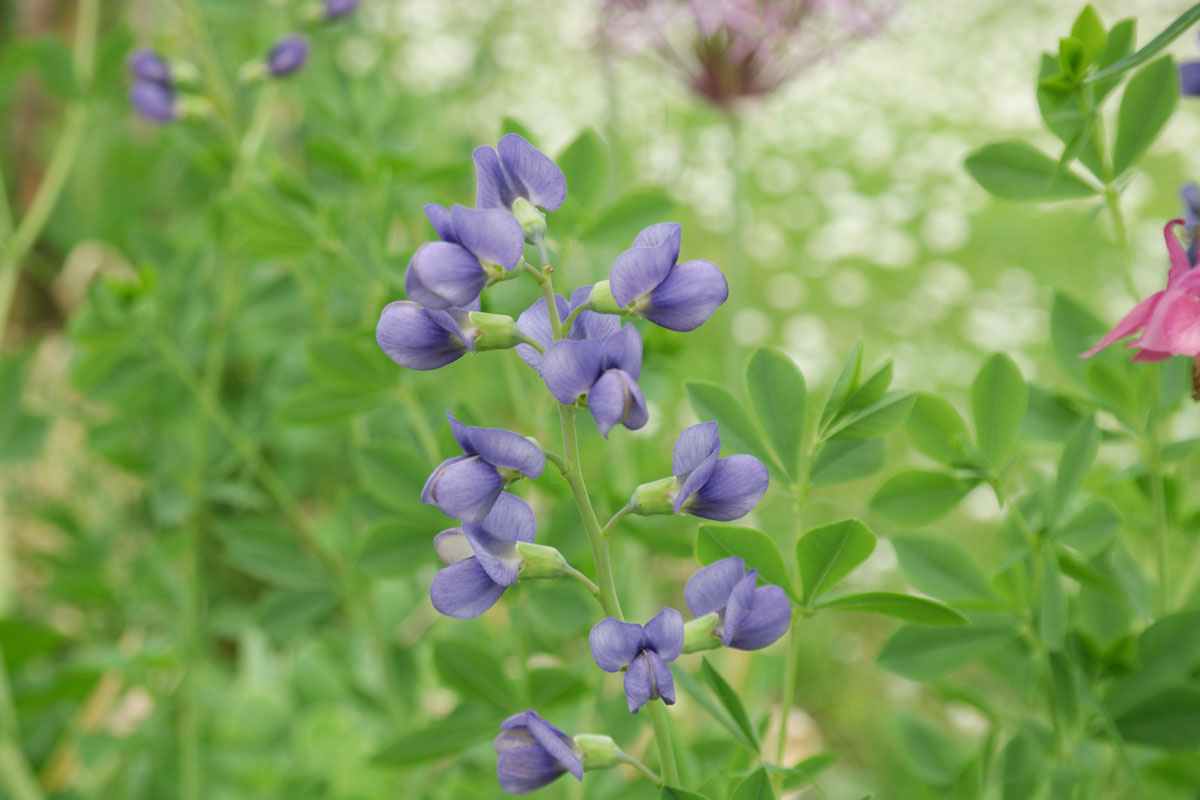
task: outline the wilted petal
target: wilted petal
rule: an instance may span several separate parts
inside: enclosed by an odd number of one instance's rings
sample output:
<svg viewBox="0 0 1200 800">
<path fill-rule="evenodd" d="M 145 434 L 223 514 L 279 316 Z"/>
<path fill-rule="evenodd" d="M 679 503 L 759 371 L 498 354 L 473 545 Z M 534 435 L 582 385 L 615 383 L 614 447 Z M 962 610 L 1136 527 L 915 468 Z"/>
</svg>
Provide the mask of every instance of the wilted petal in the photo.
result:
<svg viewBox="0 0 1200 800">
<path fill-rule="evenodd" d="M 735 455 L 717 461 L 708 480 L 697 492 L 686 511 L 695 516 L 720 521 L 730 521 L 740 518 L 753 509 L 765 492 L 769 483 L 767 470 L 757 458 L 747 455 Z"/>
<path fill-rule="evenodd" d="M 472 557 L 444 568 L 435 575 L 430 588 L 430 595 L 433 606 L 444 615 L 459 619 L 469 619 L 479 616 L 491 608 L 508 587 L 493 582 L 477 559 Z"/>
<path fill-rule="evenodd" d="M 1081 358 L 1087 358 L 1091 357 L 1118 340 L 1127 337 L 1145 326 L 1158 303 L 1165 293 L 1161 291 L 1148 297 L 1136 305 L 1133 310 L 1122 319 L 1096 346 L 1081 354 Z"/>
<path fill-rule="evenodd" d="M 536 478 L 540 476 L 545 467 L 545 452 L 540 446 L 518 433 L 497 428 L 469 427 L 469 437 L 472 448 L 484 461 L 498 468 L 516 470 L 529 478 Z"/>
<path fill-rule="evenodd" d="M 507 270 L 513 269 L 521 258 L 524 250 L 524 234 L 520 224 L 511 213 L 495 209 L 473 209 L 455 204 L 450 211 L 452 223 L 457 240 L 479 260 L 503 266 Z"/>
<path fill-rule="evenodd" d="M 561 403 L 570 404 L 582 395 L 587 394 L 599 376 L 603 362 L 604 343 L 596 340 L 558 340 L 543 354 L 540 372 L 551 394 Z"/>
<path fill-rule="evenodd" d="M 636 714 L 641 707 L 655 696 L 651 669 L 647 654 L 643 653 L 635 658 L 627 670 L 624 677 L 624 690 L 626 695 L 628 711 Z"/>
<path fill-rule="evenodd" d="M 455 361 L 467 352 L 465 341 L 434 318 L 426 309 L 410 301 L 398 301 L 388 304 L 382 311 L 376 329 L 376 337 L 378 345 L 388 357 L 401 366 L 419 370 L 430 370 L 439 368 Z"/>
<path fill-rule="evenodd" d="M 675 690 L 673 676 L 665 659 L 661 658 L 653 651 L 647 650 L 643 657 L 649 668 L 652 680 L 652 697 L 660 697 L 666 705 L 673 705 L 676 701 Z"/>
<path fill-rule="evenodd" d="M 693 260 L 676 265 L 665 279 L 650 293 L 649 304 L 639 312 L 641 316 L 662 327 L 672 330 L 684 332 L 696 329 L 710 318 L 717 308 L 728 299 L 728 286 L 724 275 L 716 264 L 703 260 Z"/>
<path fill-rule="evenodd" d="M 451 219 L 450 210 L 436 203 L 431 203 L 424 206 L 424 211 L 433 228 L 442 240 L 451 243 L 460 244 L 455 234 Z"/>
<path fill-rule="evenodd" d="M 477 208 L 496 208 L 511 212 L 511 206 L 516 197 L 516 192 L 510 184 L 501 165 L 499 157 L 495 149 L 489 146 L 479 146 L 473 152 L 473 159 L 476 167 L 477 187 Z"/>
<path fill-rule="evenodd" d="M 450 565 L 474 556 L 474 550 L 461 528 L 443 530 L 435 535 L 433 542 L 435 550 L 440 560 L 446 565 Z"/>
<path fill-rule="evenodd" d="M 730 595 L 735 585 L 745 577 L 745 567 L 743 559 L 735 556 L 716 561 L 694 573 L 685 586 L 685 601 L 692 615 L 697 618 L 709 613 L 721 611 L 727 604 Z"/>
<path fill-rule="evenodd" d="M 643 346 L 642 339 L 635 326 L 631 324 L 627 324 L 618 332 L 607 338 L 604 343 L 604 369 L 619 369 L 629 374 L 635 382 L 640 376 L 642 364 Z"/>
<path fill-rule="evenodd" d="M 447 242 L 432 242 L 421 245 L 410 261 L 405 276 L 405 290 L 411 299 L 429 308 L 436 309 L 465 306 L 476 300 L 487 283 L 487 276 L 479 262 L 469 251 L 459 245 Z"/>
<path fill-rule="evenodd" d="M 541 344 L 544 349 L 551 347 L 553 340 L 552 326 L 547 311 L 546 301 L 544 297 L 535 302 L 518 317 L 517 326 L 525 336 Z M 520 344 L 515 347 L 518 354 L 527 364 L 535 369 L 540 367 L 542 354 L 530 345 Z M 569 312 L 568 302 L 563 298 L 556 295 L 556 303 L 558 307 L 560 321 L 566 317 Z"/>
<path fill-rule="evenodd" d="M 511 185 L 534 205 L 550 211 L 558 210 L 565 198 L 567 190 L 566 180 L 560 168 L 548 157 L 539 151 L 519 134 L 509 133 L 502 137 L 498 144 L 499 159 Z M 510 209 L 512 200 L 508 200 Z"/>
<path fill-rule="evenodd" d="M 1173 354 L 1168 352 L 1164 352 L 1142 349 L 1130 360 L 1133 362 L 1160 362 L 1169 359 Z"/>
<path fill-rule="evenodd" d="M 440 470 L 430 489 L 429 495 L 441 511 L 450 517 L 468 522 L 478 522 L 487 516 L 503 489 L 504 481 L 493 466 L 476 457 L 469 457 Z"/>
<path fill-rule="evenodd" d="M 614 299 L 618 305 L 624 307 L 652 291 L 666 278 L 675 262 L 675 257 L 669 243 L 656 247 L 636 247 L 625 251 L 614 260 L 609 277 L 611 291 Z"/>
<path fill-rule="evenodd" d="M 658 248 L 666 245 L 673 264 L 678 258 L 682 233 L 681 224 L 673 222 L 655 224 L 645 228 L 636 236 L 632 246 L 636 248 Z"/>
<path fill-rule="evenodd" d="M 653 650 L 665 662 L 673 661 L 681 654 L 684 641 L 684 625 L 681 613 L 672 607 L 663 607 L 644 627 L 644 647 L 648 650 Z"/>
<path fill-rule="evenodd" d="M 750 608 L 741 622 L 735 635 L 726 642 L 728 646 L 743 650 L 755 650 L 763 648 L 778 640 L 787 631 L 790 624 L 792 611 L 791 604 L 784 590 L 777 586 L 769 585 L 756 588 L 753 593 Z"/>
<path fill-rule="evenodd" d="M 624 667 L 629 666 L 641 649 L 643 640 L 643 628 L 639 624 L 623 622 L 612 617 L 607 617 L 594 625 L 589 634 L 589 643 L 593 657 L 598 667 L 607 672 L 615 672 Z"/>
</svg>

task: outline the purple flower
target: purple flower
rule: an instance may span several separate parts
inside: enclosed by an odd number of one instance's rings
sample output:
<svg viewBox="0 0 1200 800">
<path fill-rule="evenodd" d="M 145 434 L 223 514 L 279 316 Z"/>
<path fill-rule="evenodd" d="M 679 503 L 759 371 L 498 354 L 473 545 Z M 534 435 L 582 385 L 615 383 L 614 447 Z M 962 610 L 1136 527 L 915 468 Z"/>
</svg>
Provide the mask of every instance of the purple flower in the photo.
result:
<svg viewBox="0 0 1200 800">
<path fill-rule="evenodd" d="M 268 54 L 266 63 L 267 73 L 273 77 L 282 77 L 296 72 L 303 68 L 309 57 L 310 46 L 307 37 L 297 34 L 293 34 L 284 37 L 278 41 Z"/>
<path fill-rule="evenodd" d="M 682 615 L 673 608 L 665 607 L 644 626 L 634 623 L 628 623 L 609 617 L 597 622 L 589 634 L 590 647 L 597 666 L 609 673 L 625 668 L 624 686 L 629 712 L 636 713 L 644 704 L 660 697 L 668 706 L 675 703 L 674 680 L 667 663 L 678 658 L 682 651 L 684 639 L 684 629 Z"/>
<path fill-rule="evenodd" d="M 522 197 L 534 205 L 553 212 L 559 208 L 566 196 L 566 180 L 560 168 L 548 157 L 539 151 L 519 134 L 509 133 L 501 138 L 496 149 L 485 145 L 476 148 L 473 153 L 477 179 L 477 207 L 481 209 L 500 209 L 511 212 L 514 201 Z"/>
<path fill-rule="evenodd" d="M 468 522 L 480 522 L 488 515 L 505 487 L 522 476 L 533 478 L 539 477 L 545 467 L 545 454 L 541 447 L 519 434 L 501 429 L 465 426 L 447 411 L 447 417 L 454 437 L 465 453 L 443 461 L 434 471 L 424 485 L 421 498 L 424 503 L 433 504 L 450 517 Z"/>
<path fill-rule="evenodd" d="M 129 93 L 129 99 L 132 106 L 139 115 L 148 120 L 155 122 L 168 122 L 177 118 L 177 111 L 174 95 L 171 89 L 163 84 L 147 80 L 138 80 L 131 87 Z"/>
<path fill-rule="evenodd" d="M 1180 65 L 1179 70 L 1181 95 L 1189 96 L 1196 96 L 1200 95 L 1200 62 L 1187 62 Z"/>
<path fill-rule="evenodd" d="M 492 209 L 472 209 L 456 204 L 448 210 L 436 203 L 425 206 L 426 215 L 443 241 L 423 244 L 410 260 L 405 276 L 405 289 L 409 297 L 427 308 L 440 309 L 466 306 L 476 301 L 483 288 L 515 267 L 522 257 L 524 246 L 524 235 L 520 225 L 512 215 Z"/>
<path fill-rule="evenodd" d="M 720 441 L 717 422 L 709 421 L 692 426 L 681 433 L 675 444 L 673 454 L 673 471 L 679 488 L 674 499 L 674 513 L 686 512 L 699 517 L 720 521 L 735 520 L 750 512 L 763 496 L 770 482 L 765 466 L 755 457 L 741 454 L 719 459 Z"/>
<path fill-rule="evenodd" d="M 677 331 L 691 331 L 703 324 L 728 297 L 728 285 L 718 265 L 706 260 L 695 260 L 677 263 L 681 239 L 681 226 L 677 223 L 661 223 L 648 227 L 639 233 L 630 249 L 619 255 L 612 265 L 609 282 L 613 298 L 618 305 L 665 328 Z"/>
<path fill-rule="evenodd" d="M 468 351 L 472 351 L 477 331 L 471 323 L 469 313 L 480 309 L 477 299 L 470 307 L 443 310 L 427 309 L 412 301 L 395 301 L 384 307 L 376 328 L 376 337 L 378 345 L 386 355 L 399 365 L 418 370 L 433 370 L 454 362 Z"/>
<path fill-rule="evenodd" d="M 497 776 L 502 789 L 509 794 L 523 794 L 542 788 L 568 772 L 582 782 L 583 770 L 581 755 L 573 740 L 531 709 L 506 718 L 501 724 L 501 732 L 493 742 L 497 755 Z"/>
<path fill-rule="evenodd" d="M 642 343 L 640 335 L 632 324 L 627 325 L 603 339 L 561 339 L 553 343 L 542 356 L 539 371 L 549 390 L 560 403 L 569 405 L 584 396 L 600 431 L 606 437 L 611 429 L 618 423 L 633 431 L 644 426 L 648 420 L 648 411 L 643 393 L 637 383 L 642 364 Z"/>
<path fill-rule="evenodd" d="M 602 314 L 586 310 L 579 313 L 565 338 L 573 340 L 594 339 L 606 339 L 621 330 L 621 320 L 614 315 Z M 517 324 L 523 334 L 547 349 L 553 344 L 552 329 L 547 309 L 545 297 L 539 299 L 518 317 Z M 560 296 L 555 296 L 560 320 L 564 320 L 577 308 L 587 302 L 591 291 L 590 285 L 574 290 L 569 302 Z M 539 370 L 543 354 L 529 344 L 520 344 L 515 348 L 519 356 L 531 367 Z"/>
<path fill-rule="evenodd" d="M 151 50 L 143 48 L 132 51 L 129 55 L 126 63 L 129 74 L 137 81 L 146 81 L 160 85 L 169 90 L 172 86 L 170 71 L 168 64 L 159 54 Z"/>
<path fill-rule="evenodd" d="M 359 0 L 325 0 L 323 11 L 324 20 L 330 21 L 347 16 L 355 12 L 359 4 Z"/>
<path fill-rule="evenodd" d="M 490 511 L 480 523 L 466 522 L 459 528 L 445 530 L 434 536 L 434 547 L 439 557 L 447 566 L 436 574 L 430 588 L 431 603 L 441 614 L 460 619 L 470 619 L 485 613 L 517 579 L 522 561 L 516 546 L 517 542 L 533 542 L 537 525 L 533 512 L 524 501 L 512 494 L 501 493 Z"/>
<path fill-rule="evenodd" d="M 1198 240 L 1200 240 L 1200 190 L 1195 183 L 1188 183 L 1181 189 L 1181 196 L 1184 202 L 1184 225 L 1187 244 L 1187 262 L 1192 265 L 1196 265 L 1198 254 Z"/>
<path fill-rule="evenodd" d="M 719 634 L 725 646 L 743 650 L 761 649 L 773 643 L 787 631 L 791 618 L 791 605 L 784 590 L 777 586 L 769 585 L 756 588 L 757 569 L 746 571 L 743 558 L 731 557 L 714 562 L 696 572 L 685 585 L 685 601 L 693 616 L 698 618 L 710 613 L 717 613 L 720 619 Z"/>
</svg>

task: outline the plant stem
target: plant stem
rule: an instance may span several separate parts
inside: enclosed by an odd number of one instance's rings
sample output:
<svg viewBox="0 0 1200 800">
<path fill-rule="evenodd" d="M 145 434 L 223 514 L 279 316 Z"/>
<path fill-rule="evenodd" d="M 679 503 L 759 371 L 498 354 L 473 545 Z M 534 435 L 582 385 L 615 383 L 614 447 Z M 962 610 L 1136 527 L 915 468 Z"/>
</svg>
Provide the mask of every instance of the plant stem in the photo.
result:
<svg viewBox="0 0 1200 800">
<path fill-rule="evenodd" d="M 1169 612 L 1171 603 L 1169 564 L 1169 540 L 1170 534 L 1162 482 L 1161 433 L 1161 372 L 1157 364 L 1151 366 L 1150 377 L 1151 387 L 1149 400 L 1150 404 L 1146 435 L 1146 456 L 1155 529 L 1154 533 L 1158 580 L 1156 599 L 1157 615 L 1161 617 Z"/>
<path fill-rule="evenodd" d="M 651 701 L 645 707 L 650 716 L 659 753 L 663 780 L 666 785 L 680 787 L 680 779 L 672 745 L 668 718 L 665 705 L 657 701 Z"/>
<path fill-rule="evenodd" d="M 605 537 L 609 536 L 616 525 L 622 518 L 633 511 L 632 505 L 627 504 L 612 516 L 602 529 L 602 533 Z"/>
<path fill-rule="evenodd" d="M 1134 262 L 1125 222 L 1120 206 L 1120 198 L 1115 189 L 1110 185 L 1105 190 L 1105 197 L 1112 221 L 1117 244 L 1122 254 L 1125 268 L 1124 273 L 1128 289 L 1134 298 L 1139 295 L 1134 272 Z"/>
<path fill-rule="evenodd" d="M 568 564 L 565 569 L 568 575 L 580 583 L 598 600 L 600 599 L 600 591 L 597 585 L 591 581 L 588 577 Z"/>
<path fill-rule="evenodd" d="M 626 753 L 622 753 L 619 757 L 622 762 L 634 767 L 660 788 L 663 784 L 663 780 L 641 761 Z"/>
<path fill-rule="evenodd" d="M 0 786 L 4 787 L 14 800 L 42 800 L 43 793 L 39 784 L 23 753 L 18 720 L 12 698 L 10 683 L 5 665 L 2 649 L 0 649 Z"/>
</svg>

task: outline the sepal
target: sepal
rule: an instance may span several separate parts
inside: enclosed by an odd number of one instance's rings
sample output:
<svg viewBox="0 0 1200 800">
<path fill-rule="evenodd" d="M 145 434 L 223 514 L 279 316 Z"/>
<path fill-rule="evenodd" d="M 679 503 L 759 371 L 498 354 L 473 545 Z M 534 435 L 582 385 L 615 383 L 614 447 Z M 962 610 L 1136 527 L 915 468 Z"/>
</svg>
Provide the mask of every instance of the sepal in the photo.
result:
<svg viewBox="0 0 1200 800">
<path fill-rule="evenodd" d="M 516 345 L 527 341 L 526 337 L 519 329 L 515 320 L 508 316 L 478 311 L 471 311 L 468 315 L 470 324 L 477 331 L 474 347 L 476 351 L 510 349 Z"/>
<path fill-rule="evenodd" d="M 522 561 L 519 571 L 518 580 L 544 579 L 562 577 L 568 575 L 570 569 L 565 559 L 559 551 L 553 547 L 535 544 L 530 542 L 518 542 L 516 548 L 521 557 Z"/>
<path fill-rule="evenodd" d="M 585 307 L 589 310 L 604 314 L 619 314 L 623 311 L 618 305 L 612 295 L 610 284 L 608 280 L 602 280 L 593 285 L 586 301 Z"/>
<path fill-rule="evenodd" d="M 719 648 L 723 645 L 722 639 L 716 630 L 721 618 L 716 612 L 711 612 L 685 623 L 683 653 L 697 652 Z"/>
<path fill-rule="evenodd" d="M 634 491 L 629 504 L 632 513 L 645 516 L 656 515 L 674 515 L 674 501 L 677 488 L 677 480 L 673 476 L 640 485 Z"/>
<path fill-rule="evenodd" d="M 575 746 L 581 751 L 584 771 L 609 768 L 626 760 L 626 755 L 610 736 L 598 734 L 579 734 L 574 737 Z"/>
<path fill-rule="evenodd" d="M 526 240 L 532 243 L 536 243 L 544 237 L 547 227 L 544 215 L 527 198 L 519 197 L 513 202 L 511 210 L 514 216 L 521 225 L 525 235 Z"/>
</svg>

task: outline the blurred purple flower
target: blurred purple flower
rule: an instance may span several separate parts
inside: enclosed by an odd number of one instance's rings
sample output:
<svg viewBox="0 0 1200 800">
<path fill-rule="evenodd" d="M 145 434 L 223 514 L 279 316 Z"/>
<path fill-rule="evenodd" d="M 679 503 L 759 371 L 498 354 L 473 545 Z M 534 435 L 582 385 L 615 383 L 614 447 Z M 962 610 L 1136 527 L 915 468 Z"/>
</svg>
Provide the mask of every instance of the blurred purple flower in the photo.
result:
<svg viewBox="0 0 1200 800">
<path fill-rule="evenodd" d="M 310 50 L 309 40 L 304 35 L 293 34 L 284 37 L 277 42 L 267 56 L 266 66 L 267 74 L 273 77 L 282 77 L 296 72 L 303 68 L 308 59 Z"/>
<path fill-rule="evenodd" d="M 610 616 L 596 623 L 589 635 L 590 648 L 597 666 L 610 673 L 625 668 L 624 687 L 629 711 L 634 714 L 646 703 L 661 697 L 665 704 L 675 704 L 674 680 L 667 663 L 678 658 L 682 651 L 684 639 L 683 616 L 673 608 L 665 607 L 644 626 L 634 623 L 622 622 Z"/>
<path fill-rule="evenodd" d="M 447 411 L 447 417 L 454 437 L 465 453 L 443 461 L 432 473 L 422 489 L 421 502 L 435 505 L 448 516 L 468 522 L 480 522 L 487 516 L 506 486 L 520 477 L 537 478 L 545 468 L 545 454 L 541 447 L 517 433 L 501 429 L 465 426 Z"/>
<path fill-rule="evenodd" d="M 632 431 L 644 426 L 648 420 L 648 411 L 643 393 L 637 384 L 642 364 L 642 343 L 640 335 L 632 324 L 627 325 L 603 339 L 561 339 L 553 343 L 542 356 L 539 371 L 549 390 L 559 402 L 568 405 L 584 397 L 600 431 L 606 437 L 614 425 L 621 424 Z"/>
<path fill-rule="evenodd" d="M 595 339 L 605 339 L 621 330 L 621 322 L 618 316 L 585 310 L 580 312 L 574 321 L 566 338 L 572 340 Z M 547 349 L 553 344 L 553 336 L 545 298 L 540 298 L 520 315 L 517 321 L 519 329 L 528 337 Z M 580 306 L 587 302 L 591 291 L 590 285 L 575 289 L 569 302 L 560 296 L 555 296 L 560 321 L 564 320 Z M 519 356 L 532 368 L 539 369 L 543 355 L 531 345 L 521 344 L 515 348 Z"/>
<path fill-rule="evenodd" d="M 501 493 L 488 514 L 479 523 L 466 522 L 459 528 L 445 530 L 434 536 L 434 547 L 439 557 L 447 566 L 435 575 L 430 590 L 431 603 L 441 614 L 460 619 L 474 618 L 486 612 L 517 579 L 522 561 L 516 547 L 517 542 L 533 542 L 537 525 L 533 512 L 523 500 L 509 493 Z"/>
<path fill-rule="evenodd" d="M 376 338 L 378 345 L 386 355 L 399 365 L 418 370 L 433 370 L 453 362 L 472 349 L 478 332 L 470 321 L 470 312 L 479 310 L 479 303 L 477 299 L 465 308 L 450 308 L 445 310 L 427 309 L 412 301 L 398 301 L 388 304 L 382 311 L 376 329 Z"/>
<path fill-rule="evenodd" d="M 534 205 L 549 211 L 557 210 L 565 199 L 567 188 L 565 178 L 560 168 L 548 157 L 539 151 L 519 134 L 509 133 L 501 138 L 496 149 L 485 145 L 476 148 L 473 154 L 477 179 L 477 208 L 482 209 L 500 209 L 511 212 L 514 201 L 518 198 L 524 198 Z"/>
<path fill-rule="evenodd" d="M 530 709 L 507 718 L 501 724 L 501 732 L 493 742 L 497 755 L 497 776 L 502 789 L 509 794 L 521 794 L 534 791 L 547 785 L 567 772 L 582 782 L 583 770 L 581 755 L 573 740 Z"/>
<path fill-rule="evenodd" d="M 359 0 L 325 0 L 323 11 L 324 19 L 330 21 L 347 16 L 355 12 L 359 4 Z"/>
<path fill-rule="evenodd" d="M 743 558 L 729 557 L 712 563 L 693 574 L 685 586 L 685 599 L 689 609 L 695 618 L 716 612 L 720 618 L 719 635 L 726 646 L 743 650 L 754 650 L 766 647 L 781 637 L 789 628 L 791 617 L 791 605 L 784 590 L 774 584 L 756 588 L 757 569 L 746 571 Z"/>
<path fill-rule="evenodd" d="M 762 497 L 769 485 L 769 478 L 765 466 L 755 457 L 741 454 L 719 459 L 720 441 L 717 422 L 711 421 L 696 424 L 682 432 L 675 443 L 673 454 L 673 470 L 678 488 L 674 501 L 674 513 L 686 512 L 699 517 L 720 521 L 736 520 L 750 512 Z"/>
<path fill-rule="evenodd" d="M 159 123 L 172 121 L 177 118 L 178 113 L 173 92 L 169 87 L 157 82 L 146 80 L 138 80 L 131 87 L 129 91 L 129 99 L 132 106 L 141 117 L 150 121 Z"/>
<path fill-rule="evenodd" d="M 126 63 L 129 74 L 137 81 L 146 81 L 161 85 L 169 90 L 173 87 L 168 64 L 159 54 L 149 49 L 142 48 L 132 51 L 129 55 Z"/>
<path fill-rule="evenodd" d="M 1188 96 L 1196 96 L 1200 95 L 1200 62 L 1185 62 L 1179 66 L 1180 86 L 1181 94 Z"/>
<path fill-rule="evenodd" d="M 448 210 L 436 203 L 425 206 L 426 215 L 443 241 L 423 244 L 412 257 L 405 274 L 405 289 L 409 298 L 432 310 L 467 306 L 477 301 L 483 288 L 515 267 L 522 257 L 524 245 L 524 235 L 520 225 L 511 214 L 492 209 L 473 209 L 456 204 Z"/>
<path fill-rule="evenodd" d="M 893 11 L 898 0 L 605 0 L 599 38 L 608 47 L 634 53 L 651 50 L 696 94 L 714 105 L 727 109 L 740 99 L 765 95 L 786 83 L 808 67 L 828 57 L 852 41 L 874 35 Z"/>
<path fill-rule="evenodd" d="M 660 223 L 646 228 L 637 235 L 631 248 L 618 256 L 612 266 L 609 281 L 613 299 L 620 306 L 665 328 L 677 331 L 691 331 L 703 324 L 728 297 L 728 284 L 718 265 L 706 260 L 692 260 L 677 264 L 681 240 L 681 226 L 677 223 Z"/>
<path fill-rule="evenodd" d="M 1195 183 L 1188 183 L 1181 190 L 1181 196 L 1184 203 L 1184 218 L 1185 236 L 1187 243 L 1187 260 L 1189 264 L 1195 265 L 1198 257 L 1198 240 L 1200 240 L 1200 190 Z"/>
</svg>

